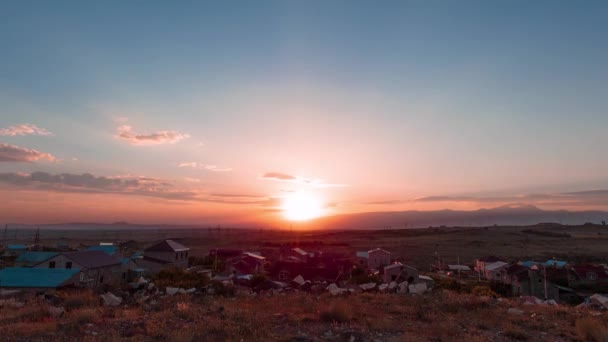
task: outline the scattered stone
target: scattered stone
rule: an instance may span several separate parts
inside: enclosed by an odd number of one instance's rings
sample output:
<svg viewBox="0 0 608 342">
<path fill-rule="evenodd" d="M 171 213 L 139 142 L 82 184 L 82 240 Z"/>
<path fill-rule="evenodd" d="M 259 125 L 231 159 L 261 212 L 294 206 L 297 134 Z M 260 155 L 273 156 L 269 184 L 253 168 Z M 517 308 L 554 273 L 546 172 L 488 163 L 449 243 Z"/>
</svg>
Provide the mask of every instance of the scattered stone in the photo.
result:
<svg viewBox="0 0 608 342">
<path fill-rule="evenodd" d="M 425 282 L 421 282 L 419 283 L 411 284 L 408 286 L 408 290 L 410 294 L 422 294 L 426 292 L 427 290 L 427 285 Z"/>
<path fill-rule="evenodd" d="M 178 293 L 180 289 L 179 288 L 171 287 L 167 287 L 166 290 L 167 295 L 173 296 L 174 295 Z"/>
<path fill-rule="evenodd" d="M 523 315 L 524 311 L 523 311 L 519 309 L 514 308 L 510 308 L 507 310 L 507 314 L 514 315 Z"/>
<path fill-rule="evenodd" d="M 100 295 L 100 297 L 102 300 L 104 306 L 117 306 L 121 304 L 122 302 L 122 298 L 116 296 L 110 292 Z"/>
</svg>

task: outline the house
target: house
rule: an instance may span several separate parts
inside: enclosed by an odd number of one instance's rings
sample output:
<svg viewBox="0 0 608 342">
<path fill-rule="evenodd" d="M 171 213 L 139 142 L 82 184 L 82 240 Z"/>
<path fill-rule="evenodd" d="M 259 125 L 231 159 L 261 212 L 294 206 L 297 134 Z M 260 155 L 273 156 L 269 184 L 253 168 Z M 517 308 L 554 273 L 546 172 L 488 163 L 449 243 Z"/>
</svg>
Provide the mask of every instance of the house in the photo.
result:
<svg viewBox="0 0 608 342">
<path fill-rule="evenodd" d="M 468 274 L 472 272 L 471 268 L 469 266 L 463 265 L 447 265 L 448 273 L 449 271 L 448 275 L 455 274 Z"/>
<path fill-rule="evenodd" d="M 493 263 L 484 263 L 483 274 L 486 279 L 492 281 L 501 281 L 502 277 L 502 269 L 508 266 L 508 263 L 500 261 L 497 261 Z"/>
<path fill-rule="evenodd" d="M 523 265 L 518 264 L 515 264 L 502 268 L 500 272 L 501 274 L 501 282 L 505 284 L 510 284 L 517 283 L 522 274 L 528 275 L 527 274 L 530 268 Z"/>
<path fill-rule="evenodd" d="M 34 290 L 38 291 L 47 290 L 53 290 L 61 287 L 79 284 L 80 270 L 75 268 L 71 269 L 28 268 L 5 268 L 0 271 L 0 288 L 11 289 Z"/>
<path fill-rule="evenodd" d="M 173 240 L 164 240 L 145 249 L 142 258 L 137 261 L 138 265 L 146 270 L 146 274 L 154 274 L 164 269 L 171 268 L 180 268 L 184 269 L 188 267 L 188 258 L 190 249 Z"/>
<path fill-rule="evenodd" d="M 569 262 L 565 261 L 557 260 L 547 260 L 546 262 L 542 263 L 542 266 L 545 267 L 550 268 L 548 267 L 555 268 L 566 268 L 564 267 L 568 266 Z"/>
<path fill-rule="evenodd" d="M 367 267 L 368 263 L 369 256 L 368 251 L 357 251 L 356 254 L 357 265 L 358 265 L 362 267 Z"/>
<path fill-rule="evenodd" d="M 504 262 L 504 260 L 495 256 L 488 256 L 476 260 L 475 263 L 475 271 L 478 272 L 483 273 L 485 269 L 486 265 L 498 262 Z"/>
<path fill-rule="evenodd" d="M 418 270 L 410 266 L 402 264 L 398 262 L 387 266 L 383 268 L 384 273 L 383 276 L 383 280 L 385 283 L 389 283 L 393 281 L 399 282 L 406 281 L 410 283 L 416 282 L 419 279 Z"/>
<path fill-rule="evenodd" d="M 569 268 L 568 275 L 568 283 L 569 287 L 578 288 L 600 288 L 604 289 L 608 288 L 608 273 L 605 267 L 600 265 L 574 265 Z"/>
<path fill-rule="evenodd" d="M 521 265 L 516 265 L 519 266 L 510 269 L 509 281 L 511 286 L 512 294 L 515 296 L 532 296 L 543 299 L 549 299 L 558 300 L 560 299 L 559 292 L 559 287 L 552 282 L 545 279 L 544 272 L 538 270 L 530 269 L 525 270 L 519 267 L 526 267 Z"/>
<path fill-rule="evenodd" d="M 15 267 L 32 267 L 59 254 L 58 252 L 29 251 L 24 251 L 16 258 L 15 263 Z"/>
<path fill-rule="evenodd" d="M 228 272 L 232 275 L 236 275 L 234 276 L 262 273 L 264 272 L 264 267 L 266 263 L 266 258 L 255 253 L 245 252 L 238 258 L 228 265 Z"/>
<path fill-rule="evenodd" d="M 368 251 L 368 255 L 367 266 L 369 268 L 375 269 L 379 269 L 387 265 L 391 265 L 391 253 L 381 248 L 377 248 L 372 250 Z"/>
<path fill-rule="evenodd" d="M 306 262 L 308 258 L 309 254 L 309 253 L 300 248 L 292 248 L 289 252 L 287 256 L 292 259 L 301 261 L 302 262 Z"/>
<path fill-rule="evenodd" d="M 10 244 L 6 246 L 5 255 L 8 256 L 17 256 L 23 252 L 27 249 L 27 246 L 22 244 Z"/>
<path fill-rule="evenodd" d="M 94 288 L 106 284 L 115 285 L 121 282 L 122 278 L 122 274 L 121 261 L 113 257 L 102 251 L 77 251 L 73 252 L 66 252 L 59 254 L 33 266 L 35 268 L 62 269 L 80 269 L 80 284 L 85 287 Z"/>
<path fill-rule="evenodd" d="M 108 254 L 117 257 L 119 257 L 119 250 L 118 246 L 105 244 L 103 245 L 99 244 L 101 245 L 96 245 L 86 248 L 86 250 L 94 250 L 106 252 Z"/>
</svg>

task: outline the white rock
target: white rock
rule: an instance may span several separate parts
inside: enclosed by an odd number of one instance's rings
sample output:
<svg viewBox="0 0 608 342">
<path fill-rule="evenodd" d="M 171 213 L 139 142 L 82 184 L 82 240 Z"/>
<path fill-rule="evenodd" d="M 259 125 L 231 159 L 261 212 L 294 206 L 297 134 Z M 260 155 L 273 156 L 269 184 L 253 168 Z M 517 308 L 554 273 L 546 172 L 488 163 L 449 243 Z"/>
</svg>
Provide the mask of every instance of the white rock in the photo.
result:
<svg viewBox="0 0 608 342">
<path fill-rule="evenodd" d="M 117 306 L 121 304 L 122 302 L 122 298 L 118 297 L 113 294 L 109 292 L 108 293 L 100 295 L 101 298 L 103 302 L 104 306 Z"/>
<path fill-rule="evenodd" d="M 387 284 L 382 284 L 378 287 L 379 289 L 379 291 L 386 291 L 388 289 L 389 285 Z"/>
<path fill-rule="evenodd" d="M 166 290 L 167 295 L 171 295 L 170 296 L 177 294 L 179 290 L 179 288 L 171 287 L 167 287 Z"/>
<path fill-rule="evenodd" d="M 304 278 L 300 275 L 299 275 L 293 279 L 293 283 L 294 282 L 299 285 L 301 286 L 305 284 L 305 282 Z"/>
<path fill-rule="evenodd" d="M 367 290 L 371 290 L 375 288 L 376 287 L 376 283 L 365 283 L 367 284 L 363 284 L 359 285 L 361 289 L 365 291 Z"/>
<path fill-rule="evenodd" d="M 339 288 L 334 282 L 327 287 L 327 291 L 328 291 L 334 296 L 339 295 L 347 291 L 346 289 Z"/>
<path fill-rule="evenodd" d="M 524 311 L 523 311 L 519 309 L 513 308 L 509 308 L 507 311 L 508 314 L 513 315 L 523 315 Z"/>
<path fill-rule="evenodd" d="M 398 285 L 397 284 L 395 281 L 393 281 L 389 284 L 388 288 L 389 290 L 393 290 L 397 288 Z"/>
<path fill-rule="evenodd" d="M 408 290 L 410 294 L 421 294 L 427 291 L 427 287 L 426 283 L 422 282 L 420 283 L 411 284 L 408 286 Z"/>
</svg>

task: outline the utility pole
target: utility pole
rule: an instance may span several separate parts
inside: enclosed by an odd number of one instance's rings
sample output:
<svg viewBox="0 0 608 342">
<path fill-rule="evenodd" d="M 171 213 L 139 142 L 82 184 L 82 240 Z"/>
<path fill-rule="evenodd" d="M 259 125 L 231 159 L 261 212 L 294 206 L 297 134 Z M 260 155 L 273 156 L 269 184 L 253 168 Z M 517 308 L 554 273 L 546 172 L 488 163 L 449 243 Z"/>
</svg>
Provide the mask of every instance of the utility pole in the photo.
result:
<svg viewBox="0 0 608 342">
<path fill-rule="evenodd" d="M 40 243 L 40 228 L 38 228 L 35 234 L 34 240 L 34 244 L 37 245 Z"/>
<path fill-rule="evenodd" d="M 546 266 L 543 267 L 544 273 L 544 292 L 545 302 L 548 298 L 547 279 L 547 277 Z"/>
</svg>

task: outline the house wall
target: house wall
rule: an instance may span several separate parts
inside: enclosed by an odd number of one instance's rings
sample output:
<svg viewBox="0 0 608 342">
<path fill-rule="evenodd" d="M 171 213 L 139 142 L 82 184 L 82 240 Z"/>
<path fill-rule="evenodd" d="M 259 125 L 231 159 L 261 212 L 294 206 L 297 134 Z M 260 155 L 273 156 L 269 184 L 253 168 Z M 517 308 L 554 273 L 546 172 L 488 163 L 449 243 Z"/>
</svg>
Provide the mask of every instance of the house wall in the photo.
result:
<svg viewBox="0 0 608 342">
<path fill-rule="evenodd" d="M 82 276 L 79 275 L 79 284 L 84 287 L 95 288 L 104 284 L 117 285 L 122 281 L 122 267 L 120 263 L 111 266 L 93 269 L 89 269 L 79 264 L 75 261 L 61 254 L 34 266 L 34 268 L 50 268 L 51 262 L 55 262 L 55 268 L 62 269 L 66 269 L 66 262 L 72 262 L 72 269 L 80 269 Z"/>
<path fill-rule="evenodd" d="M 173 263 L 172 267 L 187 268 L 188 266 L 188 261 L 189 251 L 177 252 L 172 252 L 150 251 L 145 251 L 143 255 L 149 257 L 166 261 Z"/>
<path fill-rule="evenodd" d="M 389 252 L 378 250 L 379 251 L 375 251 L 369 252 L 368 260 L 367 263 L 369 268 L 373 268 L 377 269 L 390 264 L 391 262 L 391 255 Z"/>
</svg>

